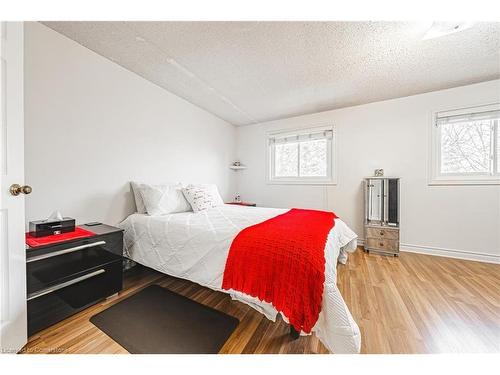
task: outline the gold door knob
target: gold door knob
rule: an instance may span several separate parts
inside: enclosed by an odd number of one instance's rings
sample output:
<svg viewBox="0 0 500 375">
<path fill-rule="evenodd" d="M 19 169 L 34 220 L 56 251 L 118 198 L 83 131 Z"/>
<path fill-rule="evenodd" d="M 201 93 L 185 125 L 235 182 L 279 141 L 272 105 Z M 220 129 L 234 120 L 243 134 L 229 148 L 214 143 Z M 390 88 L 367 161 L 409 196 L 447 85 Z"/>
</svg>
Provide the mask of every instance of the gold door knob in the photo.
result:
<svg viewBox="0 0 500 375">
<path fill-rule="evenodd" d="M 18 184 L 14 184 L 10 186 L 10 191 L 11 195 L 16 196 L 17 196 L 22 193 L 25 194 L 29 194 L 33 191 L 32 190 L 31 186 L 27 185 L 22 186 Z"/>
</svg>

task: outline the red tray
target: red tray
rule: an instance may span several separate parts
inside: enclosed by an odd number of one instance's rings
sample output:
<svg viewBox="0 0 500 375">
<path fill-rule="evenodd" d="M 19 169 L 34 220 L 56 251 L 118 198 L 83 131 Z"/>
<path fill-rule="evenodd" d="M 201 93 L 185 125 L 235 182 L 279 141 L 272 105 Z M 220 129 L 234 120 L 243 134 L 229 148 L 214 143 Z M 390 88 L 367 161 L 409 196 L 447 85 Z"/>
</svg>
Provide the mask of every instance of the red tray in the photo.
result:
<svg viewBox="0 0 500 375">
<path fill-rule="evenodd" d="M 76 226 L 75 231 L 53 235 L 41 237 L 33 237 L 26 233 L 26 243 L 30 248 L 34 248 L 51 244 L 54 244 L 71 240 L 75 239 L 91 237 L 96 234 L 92 232 Z"/>
</svg>

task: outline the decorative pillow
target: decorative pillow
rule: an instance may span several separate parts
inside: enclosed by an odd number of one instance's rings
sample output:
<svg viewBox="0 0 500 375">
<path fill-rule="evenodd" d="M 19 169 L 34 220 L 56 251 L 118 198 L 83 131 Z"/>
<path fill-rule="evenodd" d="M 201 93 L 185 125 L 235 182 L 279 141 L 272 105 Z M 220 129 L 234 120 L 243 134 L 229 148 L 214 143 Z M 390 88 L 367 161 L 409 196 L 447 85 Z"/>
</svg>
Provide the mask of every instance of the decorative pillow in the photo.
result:
<svg viewBox="0 0 500 375">
<path fill-rule="evenodd" d="M 197 212 L 218 206 L 223 205 L 224 203 L 219 193 L 216 185 L 212 184 L 201 184 L 195 185 L 191 184 L 186 186 L 182 191 L 187 200 L 191 206 L 194 212 Z"/>
<path fill-rule="evenodd" d="M 142 214 L 147 213 L 142 197 L 140 191 L 140 187 L 142 184 L 137 182 L 131 181 L 130 183 L 134 197 L 135 202 L 136 206 L 137 212 Z"/>
<path fill-rule="evenodd" d="M 152 216 L 169 214 L 174 213 L 191 211 L 191 207 L 182 192 L 182 185 L 180 183 L 172 185 L 153 185 L 141 184 L 139 188 L 147 213 Z"/>
</svg>

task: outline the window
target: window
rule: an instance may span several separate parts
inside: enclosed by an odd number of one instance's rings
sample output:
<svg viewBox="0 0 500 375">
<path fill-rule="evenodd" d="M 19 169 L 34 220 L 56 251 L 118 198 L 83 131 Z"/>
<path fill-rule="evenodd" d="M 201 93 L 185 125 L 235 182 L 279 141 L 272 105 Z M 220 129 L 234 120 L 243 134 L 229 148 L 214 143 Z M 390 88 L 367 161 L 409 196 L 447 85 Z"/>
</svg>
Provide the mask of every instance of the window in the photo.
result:
<svg viewBox="0 0 500 375">
<path fill-rule="evenodd" d="M 334 140 L 334 135 L 333 126 L 325 127 L 290 132 L 270 133 L 268 139 L 268 179 L 270 183 L 310 184 L 334 184 L 333 154 Z"/>
<path fill-rule="evenodd" d="M 432 134 L 433 138 L 432 173 L 431 184 L 500 184 L 500 105 L 493 105 L 436 113 L 434 117 Z"/>
</svg>

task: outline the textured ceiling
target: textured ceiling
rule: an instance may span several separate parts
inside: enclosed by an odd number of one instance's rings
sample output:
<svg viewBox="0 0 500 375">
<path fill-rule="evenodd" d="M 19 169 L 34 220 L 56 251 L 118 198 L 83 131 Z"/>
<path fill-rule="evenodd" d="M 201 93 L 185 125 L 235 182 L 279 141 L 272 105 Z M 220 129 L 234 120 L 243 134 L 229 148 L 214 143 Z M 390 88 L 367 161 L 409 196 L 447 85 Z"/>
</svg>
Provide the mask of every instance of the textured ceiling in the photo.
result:
<svg viewBox="0 0 500 375">
<path fill-rule="evenodd" d="M 236 125 L 243 125 L 410 95 L 493 79 L 500 77 L 500 23 L 479 23 L 465 31 L 435 39 L 421 40 L 430 23 L 426 22 L 168 22 L 43 22 L 44 24 L 156 84 Z"/>
</svg>

